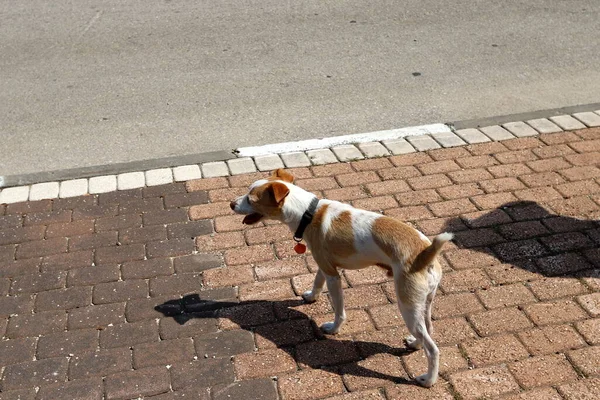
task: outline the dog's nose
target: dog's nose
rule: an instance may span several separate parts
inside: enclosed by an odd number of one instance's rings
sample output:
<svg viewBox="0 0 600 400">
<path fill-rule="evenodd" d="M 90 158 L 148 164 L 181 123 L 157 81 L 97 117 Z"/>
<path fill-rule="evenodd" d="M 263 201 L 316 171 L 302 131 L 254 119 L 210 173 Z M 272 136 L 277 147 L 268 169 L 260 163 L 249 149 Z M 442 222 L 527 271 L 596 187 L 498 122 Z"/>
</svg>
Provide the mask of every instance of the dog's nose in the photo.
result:
<svg viewBox="0 0 600 400">
<path fill-rule="evenodd" d="M 233 210 L 235 210 L 236 204 L 235 200 L 234 202 L 233 200 L 230 204 L 230 208 Z"/>
</svg>

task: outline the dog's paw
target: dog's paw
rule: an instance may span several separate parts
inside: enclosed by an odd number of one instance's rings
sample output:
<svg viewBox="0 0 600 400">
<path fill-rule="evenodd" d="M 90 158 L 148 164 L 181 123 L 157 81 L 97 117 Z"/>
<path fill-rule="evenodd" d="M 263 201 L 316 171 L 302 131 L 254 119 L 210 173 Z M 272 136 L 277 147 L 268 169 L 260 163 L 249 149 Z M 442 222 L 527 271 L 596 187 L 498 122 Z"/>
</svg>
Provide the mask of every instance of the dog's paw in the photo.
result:
<svg viewBox="0 0 600 400">
<path fill-rule="evenodd" d="M 423 374 L 423 375 L 418 376 L 414 379 L 419 385 L 426 388 L 430 388 L 435 384 L 436 380 L 435 378 L 430 378 L 427 374 Z"/>
<path fill-rule="evenodd" d="M 310 291 L 307 291 L 302 294 L 302 298 L 303 298 L 305 302 L 309 303 L 313 303 L 317 300 L 317 296 L 314 295 L 312 291 L 308 290 Z"/>
<path fill-rule="evenodd" d="M 328 334 L 333 335 L 338 333 L 339 331 L 339 327 L 336 327 L 334 322 L 327 322 L 321 325 L 321 330 L 326 334 Z"/>
<path fill-rule="evenodd" d="M 419 350 L 422 348 L 422 344 L 418 341 L 417 340 L 413 335 L 410 335 L 405 338 L 405 341 L 408 348 L 415 350 Z"/>
</svg>

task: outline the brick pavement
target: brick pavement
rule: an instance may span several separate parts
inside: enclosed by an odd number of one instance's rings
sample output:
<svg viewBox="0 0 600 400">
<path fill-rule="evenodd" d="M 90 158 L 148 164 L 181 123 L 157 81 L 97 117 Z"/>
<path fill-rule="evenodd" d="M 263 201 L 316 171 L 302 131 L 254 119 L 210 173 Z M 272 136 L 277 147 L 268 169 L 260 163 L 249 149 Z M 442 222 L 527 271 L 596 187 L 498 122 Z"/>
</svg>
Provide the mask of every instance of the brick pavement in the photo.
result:
<svg viewBox="0 0 600 400">
<path fill-rule="evenodd" d="M 427 368 L 423 352 L 408 352 L 401 341 L 407 332 L 396 310 L 392 285 L 379 268 L 343 272 L 349 319 L 339 336 L 324 337 L 315 326 L 331 318 L 332 309 L 325 295 L 316 304 L 303 304 L 298 295 L 309 287 L 317 266 L 310 257 L 295 255 L 290 233 L 274 222 L 245 228 L 229 208 L 227 202 L 263 173 L 207 179 L 90 196 L 0 205 L 0 400 L 9 399 L 249 399 L 470 399 L 499 397 L 506 399 L 594 399 L 600 396 L 600 129 L 589 129 L 361 161 L 295 169 L 298 184 L 326 197 L 350 202 L 406 220 L 430 236 L 447 229 L 456 232 L 456 241 L 446 249 L 443 260 L 446 272 L 434 308 L 434 336 L 441 349 L 441 381 L 431 390 L 413 386 L 411 378 Z"/>
</svg>

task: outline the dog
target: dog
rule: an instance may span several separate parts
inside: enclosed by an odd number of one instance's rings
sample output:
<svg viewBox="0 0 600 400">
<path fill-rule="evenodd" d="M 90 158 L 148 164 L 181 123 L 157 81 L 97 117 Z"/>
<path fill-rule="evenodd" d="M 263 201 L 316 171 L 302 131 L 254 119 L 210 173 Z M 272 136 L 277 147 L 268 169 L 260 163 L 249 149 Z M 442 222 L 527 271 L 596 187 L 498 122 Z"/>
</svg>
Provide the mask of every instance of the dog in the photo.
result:
<svg viewBox="0 0 600 400">
<path fill-rule="evenodd" d="M 428 362 L 428 372 L 415 378 L 417 383 L 425 387 L 431 387 L 437 380 L 439 369 L 439 349 L 432 339 L 431 309 L 435 293 L 442 276 L 442 268 L 437 258 L 444 244 L 454 238 L 452 233 L 439 234 L 431 241 L 422 233 L 410 226 L 393 218 L 373 212 L 357 209 L 347 204 L 326 199 L 320 200 L 313 194 L 293 184 L 294 178 L 290 173 L 278 168 L 269 178 L 258 180 L 249 187 L 248 193 L 237 198 L 230 203 L 231 209 L 237 214 L 245 215 L 242 222 L 246 224 L 254 224 L 263 219 L 275 219 L 287 224 L 295 236 L 297 252 L 302 253 L 305 248 L 301 241 L 305 240 L 319 268 L 311 291 L 304 292 L 302 296 L 306 302 L 313 302 L 318 299 L 326 282 L 335 314 L 334 321 L 325 323 L 320 327 L 325 334 L 335 334 L 339 332 L 346 318 L 341 280 L 338 269 L 359 269 L 374 265 L 384 268 L 393 279 L 400 312 L 410 333 L 406 340 L 407 346 L 412 349 L 424 348 Z"/>
</svg>

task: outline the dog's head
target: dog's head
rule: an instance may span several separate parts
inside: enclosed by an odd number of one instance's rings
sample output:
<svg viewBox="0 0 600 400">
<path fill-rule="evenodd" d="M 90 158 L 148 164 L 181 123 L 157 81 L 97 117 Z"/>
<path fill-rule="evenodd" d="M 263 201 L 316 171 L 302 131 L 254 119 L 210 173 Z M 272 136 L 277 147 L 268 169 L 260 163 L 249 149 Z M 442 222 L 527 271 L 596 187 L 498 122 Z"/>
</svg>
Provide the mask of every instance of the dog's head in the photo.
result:
<svg viewBox="0 0 600 400">
<path fill-rule="evenodd" d="M 230 204 L 231 209 L 237 214 L 245 215 L 243 222 L 245 224 L 255 224 L 265 217 L 268 218 L 278 219 L 281 215 L 284 202 L 290 191 L 290 187 L 295 178 L 288 172 L 278 168 L 269 178 L 256 181 L 249 188 L 248 193 L 233 200 Z"/>
</svg>

